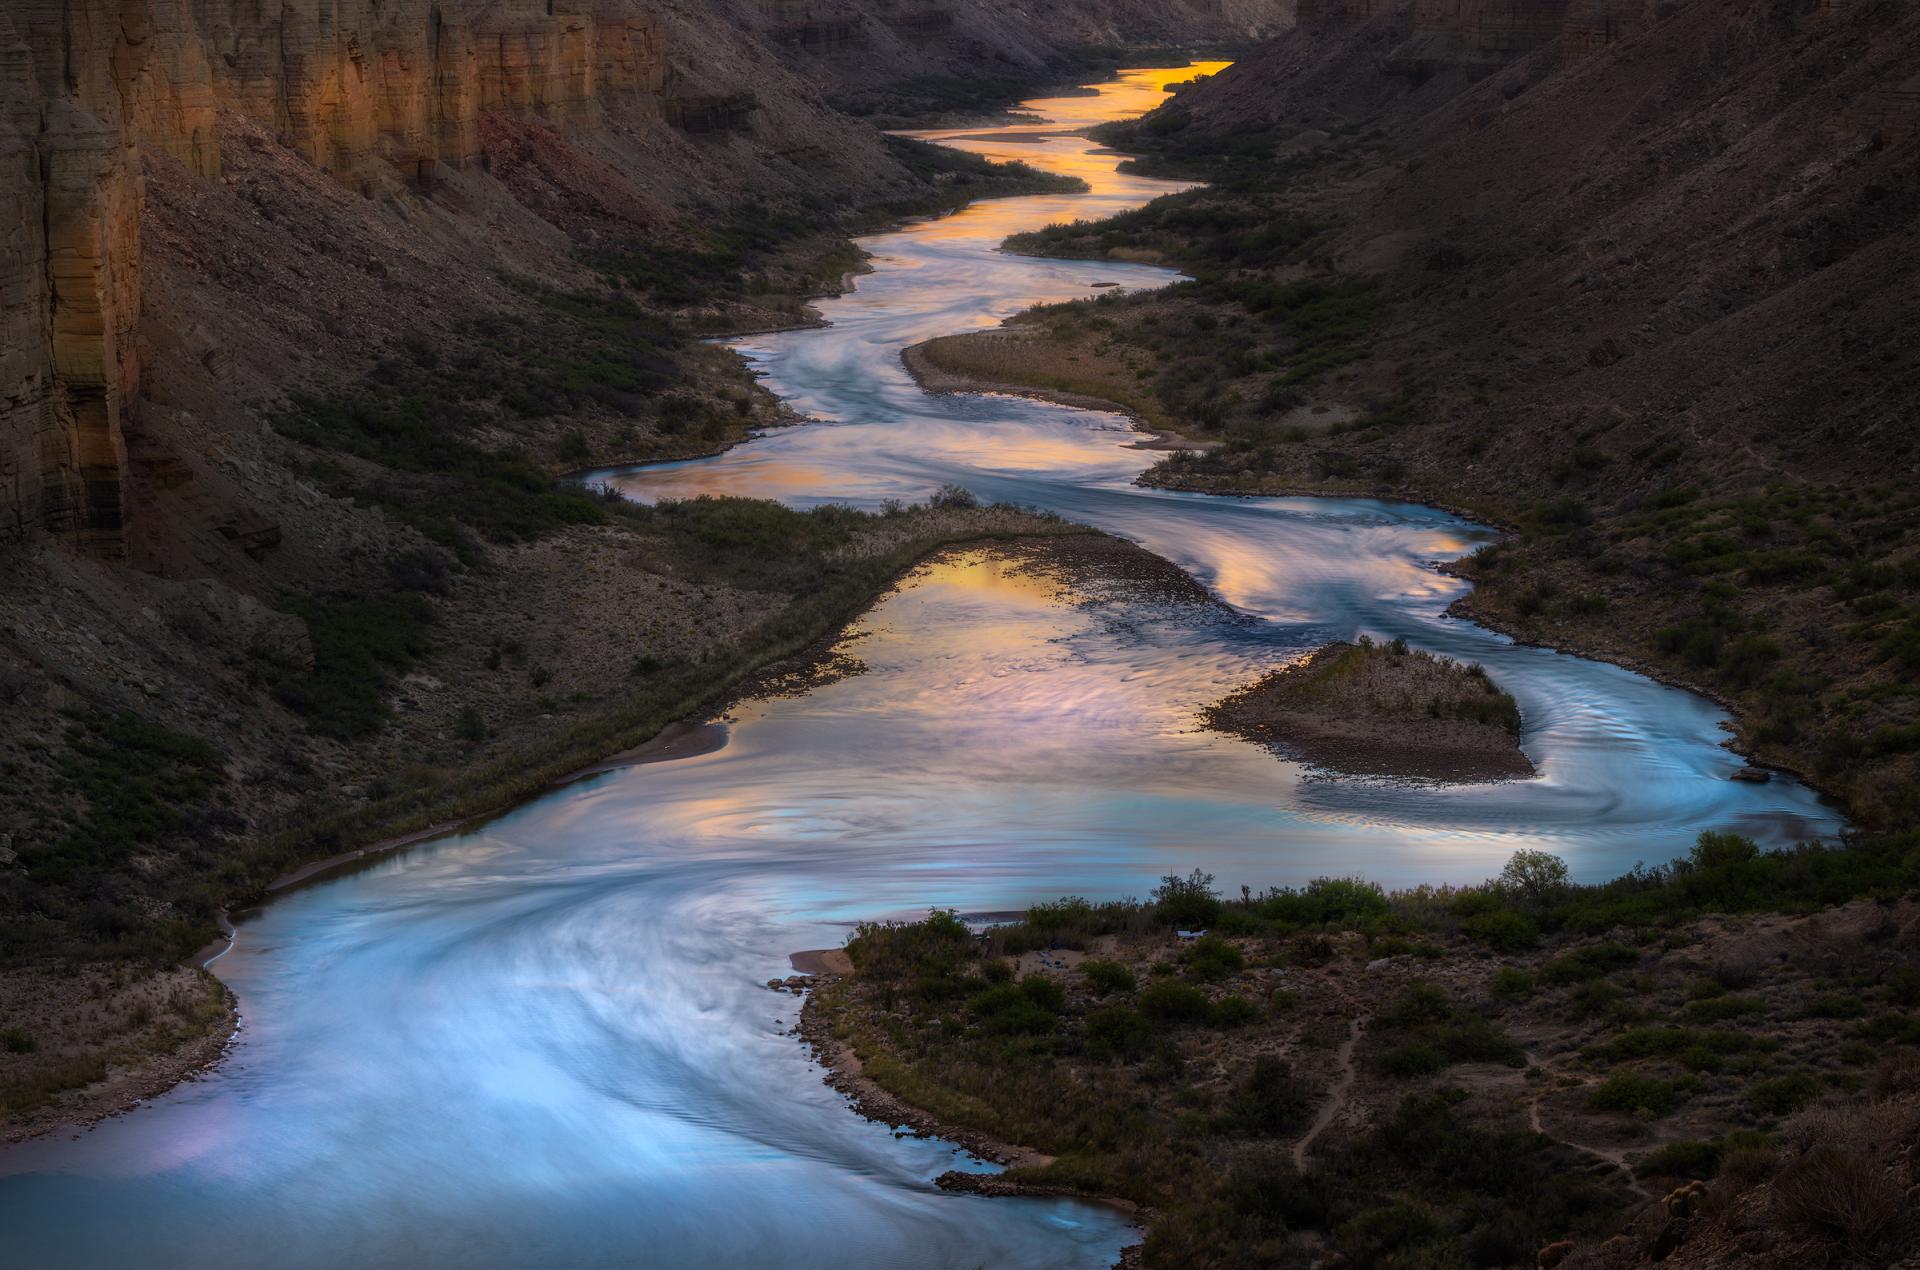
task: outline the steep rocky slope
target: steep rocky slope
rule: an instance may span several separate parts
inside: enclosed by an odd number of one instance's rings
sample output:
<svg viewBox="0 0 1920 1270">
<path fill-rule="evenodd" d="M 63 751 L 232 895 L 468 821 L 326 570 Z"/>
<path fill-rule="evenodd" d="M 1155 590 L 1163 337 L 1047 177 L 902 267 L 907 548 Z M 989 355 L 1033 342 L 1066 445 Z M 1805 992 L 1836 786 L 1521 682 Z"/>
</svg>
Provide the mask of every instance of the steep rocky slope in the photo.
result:
<svg viewBox="0 0 1920 1270">
<path fill-rule="evenodd" d="M 1389 493 L 1456 505 L 1517 530 L 1515 539 L 1466 566 L 1482 581 L 1466 610 L 1536 640 L 1598 652 L 1713 691 L 1740 707 L 1746 748 L 1824 780 L 1872 824 L 1911 823 L 1920 813 L 1920 690 L 1919 434 L 1920 368 L 1910 336 L 1920 315 L 1920 249 L 1910 229 L 1920 208 L 1920 16 L 1907 4 L 1716 0 L 1646 6 L 1365 4 L 1302 6 L 1301 26 L 1112 138 L 1151 169 L 1211 178 L 1217 185 L 1104 226 L 1066 227 L 1020 241 L 1020 249 L 1172 258 L 1193 267 L 1201 281 L 1163 296 L 1055 313 L 1025 325 L 1028 360 L 1061 360 L 1032 338 L 1105 350 L 1107 389 L 1225 443 L 1210 453 L 1170 459 L 1151 479 L 1204 490 L 1307 489 Z"/>
</svg>

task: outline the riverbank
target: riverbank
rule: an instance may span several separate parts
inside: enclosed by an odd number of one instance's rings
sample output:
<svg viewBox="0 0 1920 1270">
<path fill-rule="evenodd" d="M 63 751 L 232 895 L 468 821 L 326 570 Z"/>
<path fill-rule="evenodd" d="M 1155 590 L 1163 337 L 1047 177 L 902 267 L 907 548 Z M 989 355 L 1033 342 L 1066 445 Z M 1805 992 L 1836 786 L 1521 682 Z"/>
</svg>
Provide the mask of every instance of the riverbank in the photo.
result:
<svg viewBox="0 0 1920 1270">
<path fill-rule="evenodd" d="M 1027 1142 L 1006 1176 L 950 1184 L 987 1194 L 1073 1194 L 1129 1200 L 1151 1219 L 1142 1264 L 1261 1264 L 1290 1255 L 1531 1263 L 1544 1248 L 1623 1266 L 1649 1248 L 1681 1266 L 1735 1243 L 1755 1265 L 1789 1265 L 1847 1244 L 1861 1254 L 1899 1246 L 1920 1212 L 1897 1178 L 1900 1135 L 1920 1122 L 1915 988 L 1901 949 L 1920 939 L 1920 903 L 1856 899 L 1793 915 L 1807 896 L 1788 857 L 1757 857 L 1736 838 L 1710 836 L 1656 887 L 1674 907 L 1661 919 L 1619 907 L 1646 879 L 1577 888 L 1529 852 L 1485 887 L 1389 893 L 1352 879 L 1222 901 L 1206 879 L 1170 879 L 1150 904 L 1057 902 L 977 937 L 951 918 L 861 928 L 849 943 L 852 971 L 811 981 L 800 1033 L 863 1114 L 994 1153 Z M 1839 1234 L 1794 1205 L 1820 1153 L 1839 1143 L 1891 1179 L 1872 1227 Z M 1920 847 L 1910 840 L 1864 848 L 1858 888 L 1874 892 Z M 1846 965 L 1861 989 L 1842 1011 L 1815 962 Z M 1756 868 L 1779 887 L 1768 901 L 1739 899 Z M 1216 930 L 1198 941 L 1173 933 L 1186 925 Z M 1431 1219 L 1387 1222 L 1381 1206 Z"/>
<path fill-rule="evenodd" d="M 179 966 L 154 974 L 131 973 L 123 966 L 60 967 L 59 972 L 0 976 L 0 1083 L 14 1104 L 0 1123 L 0 1144 L 11 1144 L 57 1131 L 90 1129 L 104 1119 L 127 1112 L 221 1062 L 234 1039 L 239 1017 L 232 992 L 200 967 Z"/>
</svg>

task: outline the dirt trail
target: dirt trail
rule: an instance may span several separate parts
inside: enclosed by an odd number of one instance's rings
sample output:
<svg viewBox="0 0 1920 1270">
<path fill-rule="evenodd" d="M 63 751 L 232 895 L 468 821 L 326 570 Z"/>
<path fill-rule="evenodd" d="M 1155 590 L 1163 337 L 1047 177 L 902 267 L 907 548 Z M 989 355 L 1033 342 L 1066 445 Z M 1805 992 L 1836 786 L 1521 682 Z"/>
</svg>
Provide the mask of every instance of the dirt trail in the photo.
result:
<svg viewBox="0 0 1920 1270">
<path fill-rule="evenodd" d="M 1547 1090 L 1543 1088 L 1528 1101 L 1528 1124 L 1534 1133 L 1549 1137 L 1581 1153 L 1606 1162 L 1623 1172 L 1628 1190 L 1649 1203 L 1656 1198 L 1638 1180 L 1626 1162 L 1626 1150 L 1622 1148 L 1604 1148 L 1572 1141 L 1549 1132 L 1542 1126 L 1541 1103 Z M 1525 1057 L 1529 1065 L 1545 1072 L 1534 1053 L 1528 1052 Z"/>
<path fill-rule="evenodd" d="M 1349 1035 L 1337 1052 L 1339 1076 L 1329 1088 L 1328 1096 L 1317 1114 L 1313 1123 L 1293 1147 L 1293 1162 L 1296 1169 L 1305 1170 L 1308 1151 L 1315 1140 L 1330 1126 L 1347 1107 L 1351 1088 L 1357 1078 L 1353 1056 L 1366 1019 L 1357 1013 L 1350 1021 Z"/>
</svg>

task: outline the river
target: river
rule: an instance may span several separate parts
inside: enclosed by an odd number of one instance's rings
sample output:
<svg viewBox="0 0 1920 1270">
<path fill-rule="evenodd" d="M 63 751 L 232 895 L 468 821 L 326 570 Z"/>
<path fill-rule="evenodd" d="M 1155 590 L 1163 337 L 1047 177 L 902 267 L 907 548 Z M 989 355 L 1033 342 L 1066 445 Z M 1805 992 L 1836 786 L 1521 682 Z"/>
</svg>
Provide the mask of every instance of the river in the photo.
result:
<svg viewBox="0 0 1920 1270">
<path fill-rule="evenodd" d="M 1432 570 L 1489 535 L 1434 509 L 1362 500 L 1205 498 L 1134 486 L 1151 459 L 1121 419 L 1018 398 L 921 394 L 899 364 L 900 348 L 935 335 L 989 326 L 1031 304 L 1172 281 L 1162 268 L 1007 257 L 994 247 L 1010 231 L 1115 212 L 1177 187 L 1127 175 L 1074 129 L 1146 110 L 1181 72 L 1135 71 L 1089 95 L 1030 103 L 1045 123 L 930 136 L 945 143 L 1085 177 L 1091 193 L 999 200 L 863 240 L 876 270 L 821 309 L 832 325 L 737 342 L 771 388 L 818 422 L 774 432 L 712 460 L 601 474 L 639 499 L 721 492 L 872 506 L 959 483 L 979 495 L 1052 509 L 1141 543 L 1198 577 L 1227 607 L 1065 605 L 1046 582 L 978 551 L 924 567 L 859 622 L 848 644 L 866 673 L 737 711 L 718 753 L 595 775 L 468 831 L 288 895 L 243 921 L 235 949 L 215 965 L 240 998 L 244 1026 L 229 1062 L 130 1116 L 0 1153 L 0 1264 L 41 1267 L 1107 1266 L 1132 1234 L 1097 1205 L 946 1195 L 929 1179 L 968 1161 L 947 1144 L 903 1138 L 848 1113 L 789 1033 L 797 1002 L 761 988 L 794 949 L 838 945 L 854 920 L 947 906 L 992 912 L 1063 894 L 1143 895 L 1159 874 L 1203 867 L 1234 889 L 1354 872 L 1389 883 L 1479 880 L 1521 846 L 1556 851 L 1586 880 L 1675 856 L 1701 828 L 1736 828 L 1772 845 L 1836 832 L 1838 818 L 1798 783 L 1737 784 L 1714 705 L 1616 668 L 1511 642 L 1442 613 L 1463 585 Z M 1537 780 L 1468 788 L 1319 779 L 1248 744 L 1195 730 L 1194 711 L 1285 655 L 1361 631 L 1481 662 L 1519 699 Z"/>
</svg>

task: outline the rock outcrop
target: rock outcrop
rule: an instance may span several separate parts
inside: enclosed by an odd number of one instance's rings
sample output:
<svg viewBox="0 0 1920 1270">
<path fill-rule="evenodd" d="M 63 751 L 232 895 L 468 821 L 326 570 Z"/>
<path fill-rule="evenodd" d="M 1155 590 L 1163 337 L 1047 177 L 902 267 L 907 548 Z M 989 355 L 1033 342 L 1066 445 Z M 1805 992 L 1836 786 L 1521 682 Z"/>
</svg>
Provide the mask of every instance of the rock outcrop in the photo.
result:
<svg viewBox="0 0 1920 1270">
<path fill-rule="evenodd" d="M 483 160 L 481 116 L 536 117 L 565 130 L 591 127 L 612 107 L 655 116 L 664 112 L 668 70 L 658 21 L 634 0 L 398 0 L 301 0 L 267 9 L 237 0 L 191 5 L 185 0 L 28 0 L 0 15 L 0 155 L 7 165 L 5 238 L 0 249 L 0 541 L 21 541 L 42 533 L 68 535 L 100 555 L 122 549 L 123 418 L 139 398 L 140 369 L 132 333 L 140 311 L 140 147 L 172 155 L 204 181 L 221 177 L 216 113 L 230 109 L 268 128 L 305 160 L 360 192 Z"/>
</svg>

